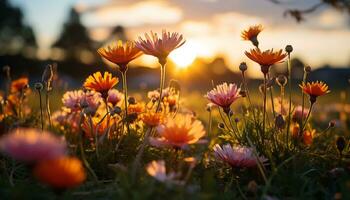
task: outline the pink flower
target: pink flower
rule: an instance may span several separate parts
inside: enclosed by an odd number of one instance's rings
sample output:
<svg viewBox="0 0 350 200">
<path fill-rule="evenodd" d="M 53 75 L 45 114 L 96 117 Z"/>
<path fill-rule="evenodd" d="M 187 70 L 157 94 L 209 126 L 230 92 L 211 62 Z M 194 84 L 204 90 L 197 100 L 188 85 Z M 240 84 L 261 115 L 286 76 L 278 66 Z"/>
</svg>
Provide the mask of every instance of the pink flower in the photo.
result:
<svg viewBox="0 0 350 200">
<path fill-rule="evenodd" d="M 239 91 L 240 93 L 240 89 L 236 86 L 238 85 L 230 83 L 229 86 L 225 81 L 225 83 L 215 86 L 217 87 L 213 89 L 206 94 L 206 98 L 216 105 L 221 107 L 225 110 L 229 110 L 230 107 L 233 102 L 237 100 L 240 96 Z"/>
<path fill-rule="evenodd" d="M 178 48 L 184 44 L 185 42 L 182 35 L 175 32 L 171 33 L 166 31 L 167 30 L 163 30 L 162 33 L 161 37 L 158 37 L 158 34 L 151 31 L 150 35 L 146 33 L 145 34 L 145 39 L 140 38 L 139 36 L 139 41 L 136 42 L 136 47 L 137 47 L 146 54 L 151 55 L 156 57 L 160 60 L 161 64 L 165 64 L 167 56 L 169 55 L 171 51 Z"/>
<path fill-rule="evenodd" d="M 148 164 L 147 163 L 146 169 L 147 173 L 151 176 L 157 180 L 161 182 L 168 183 L 175 183 L 179 181 L 173 180 L 179 176 L 179 174 L 172 172 L 171 172 L 167 174 L 166 171 L 165 161 L 164 160 L 160 160 L 158 161 L 153 161 Z"/>
<path fill-rule="evenodd" d="M 199 120 L 195 120 L 191 115 L 184 115 L 178 114 L 175 118 L 169 117 L 166 121 L 164 125 L 157 126 L 157 131 L 160 137 L 155 138 L 151 137 L 149 140 L 151 145 L 158 147 L 166 147 L 183 148 L 191 144 L 197 143 L 205 134 L 204 128 L 202 124 Z"/>
<path fill-rule="evenodd" d="M 0 150 L 4 153 L 19 161 L 32 162 L 53 159 L 61 156 L 66 153 L 66 142 L 60 138 L 48 132 L 42 131 L 37 129 L 29 128 L 18 128 L 7 134 L 3 136 L 0 140 Z"/>
<path fill-rule="evenodd" d="M 116 89 L 112 89 L 108 91 L 108 94 L 107 101 L 113 105 L 114 106 L 121 102 L 122 101 L 124 97 L 123 93 L 120 92 Z"/>
<path fill-rule="evenodd" d="M 95 91 L 90 91 L 85 93 L 81 90 L 73 90 L 75 91 L 70 91 L 66 92 L 63 96 L 62 101 L 65 107 L 69 108 L 72 112 L 76 112 L 81 110 L 82 108 L 87 107 L 88 107 L 93 110 L 97 110 L 97 109 L 101 103 L 102 99 L 100 93 L 94 92 Z"/>
<path fill-rule="evenodd" d="M 302 106 L 297 106 L 295 109 L 292 117 L 293 121 L 300 122 L 301 122 L 302 118 L 305 119 L 306 119 L 307 115 L 309 111 L 310 110 L 305 107 L 304 108 L 304 113 L 302 110 Z"/>
<path fill-rule="evenodd" d="M 256 157 L 253 152 L 253 149 L 251 148 L 241 146 L 237 146 L 233 147 L 232 146 L 228 144 L 221 146 L 217 144 L 213 147 L 215 157 L 229 164 L 230 166 L 240 168 L 250 167 L 254 167 L 257 165 L 257 161 Z M 267 161 L 267 159 L 263 157 L 259 157 L 260 162 L 263 163 Z"/>
</svg>

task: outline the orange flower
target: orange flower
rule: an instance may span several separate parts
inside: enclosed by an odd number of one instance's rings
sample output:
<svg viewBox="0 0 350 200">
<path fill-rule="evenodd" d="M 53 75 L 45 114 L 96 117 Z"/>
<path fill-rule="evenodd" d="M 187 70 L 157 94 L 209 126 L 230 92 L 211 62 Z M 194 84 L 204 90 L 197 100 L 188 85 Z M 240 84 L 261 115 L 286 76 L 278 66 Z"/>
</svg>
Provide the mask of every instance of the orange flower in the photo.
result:
<svg viewBox="0 0 350 200">
<path fill-rule="evenodd" d="M 258 47 L 259 43 L 257 39 L 258 34 L 263 30 L 263 29 L 262 25 L 256 25 L 254 26 L 250 26 L 247 30 L 243 30 L 241 34 L 241 38 L 248 41 L 248 40 L 252 42 L 254 46 Z"/>
<path fill-rule="evenodd" d="M 166 31 L 167 30 L 163 30 L 160 38 L 157 33 L 153 33 L 152 30 L 149 36 L 146 32 L 145 36 L 145 40 L 140 37 L 139 36 L 139 41 L 136 42 L 136 46 L 146 54 L 151 55 L 152 55 L 158 58 L 160 63 L 163 65 L 166 63 L 166 59 L 169 54 L 174 50 L 182 46 L 185 42 L 182 35 L 175 32 L 171 33 Z"/>
<path fill-rule="evenodd" d="M 91 75 L 85 80 L 84 87 L 91 90 L 96 91 L 101 93 L 103 98 L 107 98 L 108 94 L 108 91 L 118 83 L 118 78 L 112 76 L 112 74 L 108 72 L 104 72 L 104 75 L 102 76 L 101 72 L 96 72 L 92 75 Z"/>
<path fill-rule="evenodd" d="M 127 68 L 127 64 L 138 57 L 142 55 L 142 52 L 136 47 L 134 42 L 128 41 L 124 43 L 120 40 L 117 41 L 110 44 L 105 47 L 99 48 L 97 52 L 103 57 L 113 63 L 117 64 L 122 72 L 126 70 Z"/>
<path fill-rule="evenodd" d="M 314 129 L 310 130 L 304 131 L 303 136 L 303 143 L 306 145 L 311 145 L 313 141 L 313 139 L 316 134 L 316 130 Z"/>
<path fill-rule="evenodd" d="M 28 87 L 28 83 L 29 81 L 27 77 L 22 77 L 24 78 L 20 78 L 15 80 L 11 82 L 11 92 L 13 93 L 20 92 L 27 88 Z"/>
<path fill-rule="evenodd" d="M 163 117 L 161 113 L 151 112 L 150 111 L 148 112 L 143 114 L 142 117 L 142 121 L 149 126 L 156 126 L 160 124 L 163 120 Z"/>
<path fill-rule="evenodd" d="M 144 105 L 140 103 L 135 103 L 137 104 L 129 104 L 128 107 L 128 114 L 138 114 L 142 113 L 144 109 Z"/>
<path fill-rule="evenodd" d="M 274 64 L 283 62 L 283 60 L 287 55 L 280 50 L 278 51 L 273 51 L 273 49 L 264 51 L 262 51 L 258 48 L 254 48 L 256 49 L 251 49 L 250 52 L 245 51 L 246 56 L 256 63 L 260 64 L 261 68 L 261 71 L 265 74 L 267 74 L 271 65 L 275 65 Z"/>
<path fill-rule="evenodd" d="M 89 118 L 85 118 L 82 125 L 82 129 L 85 133 L 85 136 L 89 138 L 94 137 L 95 137 L 96 133 L 99 137 L 100 136 L 106 133 L 107 128 L 113 123 L 113 120 L 110 120 L 110 116 L 106 117 L 102 120 L 102 118 L 100 117 L 92 117 L 91 120 L 91 124 Z"/>
<path fill-rule="evenodd" d="M 328 89 L 328 87 L 325 83 L 320 81 L 316 81 L 316 82 L 307 83 L 303 83 L 300 85 L 299 85 L 304 93 L 309 95 L 310 97 L 310 102 L 313 103 L 315 102 L 317 97 L 320 96 L 324 95 L 330 92 Z"/>
<path fill-rule="evenodd" d="M 39 162 L 35 167 L 33 173 L 40 181 L 49 185 L 52 187 L 61 189 L 74 187 L 80 185 L 86 178 L 85 171 L 80 160 L 76 158 L 72 157 L 61 157 L 61 158 Z"/>
<path fill-rule="evenodd" d="M 150 138 L 151 145 L 159 147 L 167 147 L 182 148 L 188 146 L 186 145 L 197 143 L 205 134 L 204 128 L 202 124 L 199 120 L 195 120 L 191 115 L 184 115 L 178 114 L 175 118 L 169 117 L 164 125 L 160 125 L 157 127 L 157 131 L 160 137 L 154 138 Z"/>
</svg>

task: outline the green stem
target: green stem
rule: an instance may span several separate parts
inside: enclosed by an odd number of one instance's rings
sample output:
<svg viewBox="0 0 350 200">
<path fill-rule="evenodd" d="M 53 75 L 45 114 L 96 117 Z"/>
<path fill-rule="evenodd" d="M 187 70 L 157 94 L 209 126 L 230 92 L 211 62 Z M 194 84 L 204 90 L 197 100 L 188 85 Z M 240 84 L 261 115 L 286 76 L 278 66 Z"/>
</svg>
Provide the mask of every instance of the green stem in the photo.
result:
<svg viewBox="0 0 350 200">
<path fill-rule="evenodd" d="M 264 144 L 265 130 L 266 113 L 266 109 L 267 93 L 267 84 L 266 75 L 264 72 L 264 86 L 263 91 L 264 89 L 263 94 L 264 95 L 263 98 L 264 98 L 263 105 L 263 129 L 262 134 L 263 132 L 262 137 L 262 144 Z"/>
<path fill-rule="evenodd" d="M 301 123 L 303 120 L 304 112 L 305 104 L 304 106 L 305 102 L 305 92 L 304 94 L 303 90 L 301 90 L 302 96 L 302 108 Z M 305 83 L 306 82 L 307 74 L 304 70 L 303 79 L 303 83 Z"/>
<path fill-rule="evenodd" d="M 304 133 L 303 132 L 308 121 L 313 107 L 314 103 L 311 103 L 310 108 L 304 123 L 302 126 L 301 130 L 300 128 L 300 133 Z"/>
<path fill-rule="evenodd" d="M 288 120 L 287 129 L 286 140 L 286 144 L 289 149 L 289 136 L 291 120 L 291 115 L 292 99 L 292 69 L 291 62 L 290 53 L 288 53 L 288 62 L 287 64 L 288 72 L 289 94 L 289 103 Z"/>
<path fill-rule="evenodd" d="M 44 126 L 43 114 L 42 103 L 41 92 L 42 91 L 38 90 L 39 97 L 40 109 L 41 119 L 40 117 L 41 121 L 41 128 L 43 132 Z"/>
<path fill-rule="evenodd" d="M 48 117 L 49 123 L 50 128 L 52 126 L 51 119 L 50 103 L 49 98 L 49 91 L 46 91 L 46 109 Z"/>
<path fill-rule="evenodd" d="M 161 64 L 161 70 L 160 85 L 160 95 L 158 100 L 157 109 L 156 107 L 156 112 L 158 112 L 161 106 L 162 98 L 163 94 L 163 90 L 165 86 L 165 75 L 166 77 L 165 70 L 165 64 Z"/>
<path fill-rule="evenodd" d="M 124 119 L 127 127 L 127 131 L 129 135 L 130 134 L 130 130 L 129 123 L 127 119 L 128 115 L 128 96 L 127 79 L 126 70 L 123 72 L 122 73 L 123 89 L 124 96 L 124 100 L 125 114 Z"/>
</svg>

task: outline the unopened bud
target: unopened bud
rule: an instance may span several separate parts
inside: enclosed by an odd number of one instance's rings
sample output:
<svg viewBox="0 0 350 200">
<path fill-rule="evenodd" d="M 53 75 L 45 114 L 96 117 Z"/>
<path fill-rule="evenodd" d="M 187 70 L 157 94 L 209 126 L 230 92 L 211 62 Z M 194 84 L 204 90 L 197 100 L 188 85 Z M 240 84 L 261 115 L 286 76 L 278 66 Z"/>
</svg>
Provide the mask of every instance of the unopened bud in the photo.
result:
<svg viewBox="0 0 350 200">
<path fill-rule="evenodd" d="M 120 115 L 122 111 L 122 109 L 118 106 L 115 107 L 115 108 L 111 110 L 111 115 L 117 114 Z"/>
<path fill-rule="evenodd" d="M 37 90 L 41 91 L 43 88 L 43 84 L 40 82 L 38 82 L 34 84 L 34 88 Z"/>
<path fill-rule="evenodd" d="M 247 64 L 244 62 L 243 62 L 239 65 L 239 69 L 243 72 L 247 70 Z"/>
<path fill-rule="evenodd" d="M 305 68 L 304 66 L 304 70 L 306 73 L 310 73 L 311 71 L 311 67 L 310 66 L 306 66 Z"/>
<path fill-rule="evenodd" d="M 346 145 L 346 141 L 344 137 L 343 136 L 339 136 L 336 140 L 336 146 L 340 154 L 342 154 L 343 151 Z"/>
<path fill-rule="evenodd" d="M 282 129 L 284 129 L 285 125 L 285 120 L 284 120 L 282 115 L 280 113 L 277 117 L 276 115 L 275 122 L 275 124 L 277 128 Z"/>
<path fill-rule="evenodd" d="M 329 127 L 331 128 L 335 127 L 336 123 L 334 120 L 331 120 L 329 123 Z"/>
<path fill-rule="evenodd" d="M 286 76 L 282 75 L 279 75 L 276 80 L 277 84 L 281 87 L 283 87 L 287 84 L 287 80 Z"/>
<path fill-rule="evenodd" d="M 136 104 L 136 99 L 133 97 L 129 97 L 128 99 L 128 103 L 131 104 Z"/>
<path fill-rule="evenodd" d="M 245 90 L 242 90 L 238 93 L 242 96 L 240 97 L 246 97 L 247 95 Z"/>
<path fill-rule="evenodd" d="M 287 45 L 285 48 L 285 50 L 287 53 L 291 53 L 293 51 L 293 47 L 291 45 Z"/>
<path fill-rule="evenodd" d="M 218 125 L 218 128 L 223 129 L 225 129 L 225 127 L 224 123 L 220 122 Z"/>
<path fill-rule="evenodd" d="M 52 82 L 53 76 L 53 69 L 52 65 L 47 65 L 42 75 L 42 82 L 47 83 L 48 83 Z"/>
</svg>

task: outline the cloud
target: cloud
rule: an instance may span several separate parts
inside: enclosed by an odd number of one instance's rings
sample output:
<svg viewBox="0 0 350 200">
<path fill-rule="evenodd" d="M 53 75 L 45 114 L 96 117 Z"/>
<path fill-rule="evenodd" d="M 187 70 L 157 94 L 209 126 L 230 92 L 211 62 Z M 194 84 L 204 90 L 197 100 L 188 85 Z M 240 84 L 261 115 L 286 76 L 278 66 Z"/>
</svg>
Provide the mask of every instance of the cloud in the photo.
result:
<svg viewBox="0 0 350 200">
<path fill-rule="evenodd" d="M 148 1 L 144 2 L 136 2 L 138 3 L 128 5 L 112 4 L 109 6 L 104 6 L 92 12 L 86 14 L 83 19 L 85 24 L 89 26 L 110 26 L 121 25 L 130 27 L 133 26 L 139 26 L 147 24 L 172 24 L 178 22 L 182 19 L 182 10 L 175 6 L 170 6 L 167 2 L 163 1 Z"/>
</svg>

